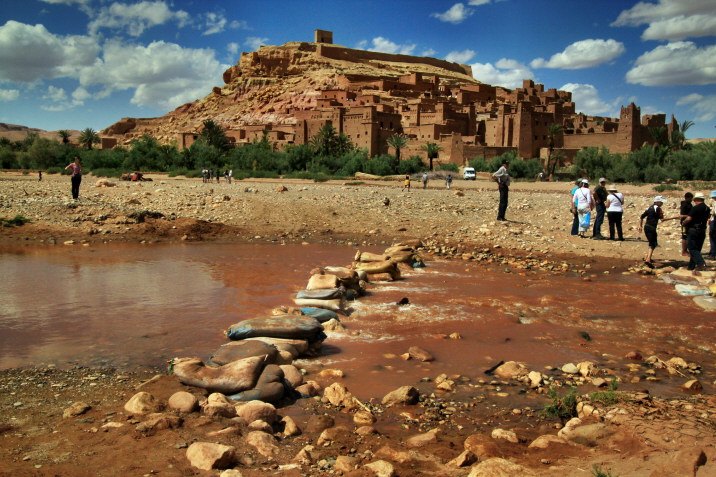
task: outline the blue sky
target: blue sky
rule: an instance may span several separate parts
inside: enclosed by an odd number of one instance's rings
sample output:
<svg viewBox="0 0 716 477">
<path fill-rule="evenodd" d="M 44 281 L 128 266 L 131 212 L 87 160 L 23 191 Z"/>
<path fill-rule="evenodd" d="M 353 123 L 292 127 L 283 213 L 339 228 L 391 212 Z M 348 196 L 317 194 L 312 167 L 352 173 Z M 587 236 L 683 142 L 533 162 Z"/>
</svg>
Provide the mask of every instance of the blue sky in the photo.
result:
<svg viewBox="0 0 716 477">
<path fill-rule="evenodd" d="M 618 117 L 620 107 L 634 100 L 644 113 L 674 113 L 679 121 L 695 121 L 686 137 L 716 137 L 716 0 L 653 0 L 638 2 L 622 0 L 465 0 L 461 2 L 437 0 L 233 0 L 123 0 L 2 0 L 0 15 L 0 121 L 45 129 L 103 129 L 125 116 L 150 117 L 162 115 L 180 105 L 207 95 L 213 86 L 223 85 L 222 72 L 238 60 L 242 51 L 252 51 L 260 45 L 278 45 L 291 41 L 312 41 L 314 28 L 334 31 L 334 43 L 349 47 L 434 57 L 472 65 L 475 78 L 486 83 L 516 88 L 525 77 L 551 87 L 572 91 L 579 110 L 589 114 Z"/>
</svg>

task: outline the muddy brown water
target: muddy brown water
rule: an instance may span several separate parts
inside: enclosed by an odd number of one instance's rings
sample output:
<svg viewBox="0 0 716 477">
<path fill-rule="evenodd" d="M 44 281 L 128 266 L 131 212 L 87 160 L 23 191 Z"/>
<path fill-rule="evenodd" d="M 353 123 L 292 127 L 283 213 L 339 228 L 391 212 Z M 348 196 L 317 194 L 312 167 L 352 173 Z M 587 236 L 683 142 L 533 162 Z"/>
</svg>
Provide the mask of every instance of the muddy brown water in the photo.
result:
<svg viewBox="0 0 716 477">
<path fill-rule="evenodd" d="M 591 359 L 623 376 L 627 372 L 622 355 L 634 350 L 668 359 L 671 353 L 704 365 L 704 392 L 713 392 L 714 340 L 716 333 L 716 314 L 705 313 L 667 285 L 652 278 L 614 274 L 594 275 L 589 282 L 576 273 L 554 274 L 507 269 L 502 266 L 459 261 L 431 260 L 426 268 L 407 271 L 401 281 L 373 284 L 368 295 L 353 303 L 350 315 L 342 318 L 349 333 L 330 335 L 319 358 L 299 361 L 310 369 L 331 368 L 344 370 L 346 385 L 361 399 L 383 395 L 396 387 L 445 373 L 490 380 L 483 371 L 503 360 L 525 361 L 532 370 Z M 292 304 L 291 297 L 306 284 L 312 267 L 349 264 L 356 248 L 336 246 L 260 244 L 196 244 L 164 245 L 116 245 L 39 247 L 3 246 L 0 250 L 0 368 L 49 365 L 113 366 L 123 370 L 144 367 L 166 368 L 166 360 L 176 356 L 198 356 L 205 360 L 226 340 L 222 331 L 240 320 L 268 314 L 273 307 Z M 435 362 L 423 363 L 400 358 L 411 346 L 420 346 L 434 355 Z M 678 380 L 666 380 L 656 387 L 663 394 L 677 393 Z M 443 337 L 458 332 L 462 340 Z M 395 304 L 406 297 L 410 305 Z"/>
</svg>

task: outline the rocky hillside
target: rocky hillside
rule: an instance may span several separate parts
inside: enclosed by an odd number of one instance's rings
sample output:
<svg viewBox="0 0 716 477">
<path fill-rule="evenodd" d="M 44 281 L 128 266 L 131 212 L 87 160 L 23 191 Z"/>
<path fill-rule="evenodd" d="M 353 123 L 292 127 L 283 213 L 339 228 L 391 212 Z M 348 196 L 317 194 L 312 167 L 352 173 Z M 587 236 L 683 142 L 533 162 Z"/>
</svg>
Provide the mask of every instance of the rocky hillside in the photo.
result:
<svg viewBox="0 0 716 477">
<path fill-rule="evenodd" d="M 40 129 L 19 125 L 0 123 L 0 136 L 8 139 L 11 141 L 20 141 L 26 138 L 28 133 L 35 133 L 44 138 L 59 140 L 59 137 L 56 131 L 47 131 Z M 80 132 L 75 130 L 69 130 L 71 134 L 71 138 L 75 141 L 78 136 L 79 136 Z"/>
<path fill-rule="evenodd" d="M 156 118 L 125 118 L 100 132 L 104 136 L 116 137 L 120 143 L 149 133 L 162 142 L 171 142 L 177 133 L 200 131 L 203 121 L 210 119 L 229 129 L 250 124 L 291 124 L 295 120 L 288 112 L 294 108 L 314 108 L 319 91 L 343 87 L 346 76 L 364 81 L 381 78 L 393 78 L 414 72 L 440 76 L 442 82 L 453 84 L 479 83 L 472 77 L 469 67 L 437 59 L 379 53 L 351 49 L 335 45 L 300 42 L 292 42 L 279 46 L 263 46 L 257 51 L 243 54 L 239 62 L 223 73 L 224 87 L 216 87 L 204 98 L 181 106 L 164 116 Z"/>
</svg>

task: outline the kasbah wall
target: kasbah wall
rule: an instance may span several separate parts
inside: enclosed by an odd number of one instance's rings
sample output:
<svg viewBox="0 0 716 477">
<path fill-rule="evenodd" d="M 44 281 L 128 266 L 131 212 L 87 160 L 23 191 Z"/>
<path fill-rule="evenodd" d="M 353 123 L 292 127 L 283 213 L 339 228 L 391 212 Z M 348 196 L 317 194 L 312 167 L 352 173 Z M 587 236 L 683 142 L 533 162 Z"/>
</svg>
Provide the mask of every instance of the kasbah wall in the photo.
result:
<svg viewBox="0 0 716 477">
<path fill-rule="evenodd" d="M 401 150 L 401 157 L 426 156 L 420 148 L 430 141 L 439 144 L 442 149 L 436 163 L 454 163 L 462 166 L 472 159 L 482 156 L 488 160 L 505 152 L 515 150 L 521 158 L 548 158 L 551 138 L 554 152 L 561 153 L 562 163 L 569 163 L 581 148 L 606 146 L 613 153 L 633 152 L 646 143 L 653 143 L 649 128 L 666 127 L 669 134 L 679 128 L 674 116 L 667 125 L 665 113 L 641 117 L 640 108 L 633 103 L 621 108 L 620 118 L 589 116 L 576 112 L 571 92 L 552 89 L 544 90 L 544 86 L 526 78 L 521 88 L 511 89 L 485 84 L 451 84 L 435 75 L 413 73 L 397 78 L 380 78 L 345 74 L 337 79 L 341 89 L 322 90 L 313 109 L 294 109 L 289 112 L 295 119 L 295 125 L 253 125 L 226 131 L 231 141 L 238 145 L 247 144 L 265 134 L 278 147 L 288 144 L 307 144 L 323 125 L 330 124 L 340 133 L 347 135 L 356 146 L 366 149 L 371 156 L 396 152 L 387 145 L 388 138 L 398 133 L 408 137 L 408 146 Z M 436 59 L 378 53 L 332 46 L 333 36 L 331 31 L 315 30 L 316 53 L 327 58 L 357 61 L 375 59 L 405 63 L 427 63 L 471 76 L 471 67 Z M 198 133 L 179 134 L 179 147 L 189 147 Z M 552 138 L 547 134 L 550 124 L 562 125 L 563 131 Z"/>
</svg>

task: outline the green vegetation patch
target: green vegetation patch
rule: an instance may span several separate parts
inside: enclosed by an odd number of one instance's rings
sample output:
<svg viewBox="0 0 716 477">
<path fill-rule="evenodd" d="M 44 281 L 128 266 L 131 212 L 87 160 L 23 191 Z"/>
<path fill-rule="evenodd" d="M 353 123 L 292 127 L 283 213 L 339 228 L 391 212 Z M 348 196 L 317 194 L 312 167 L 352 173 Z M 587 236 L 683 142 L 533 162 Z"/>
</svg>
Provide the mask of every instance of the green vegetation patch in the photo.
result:
<svg viewBox="0 0 716 477">
<path fill-rule="evenodd" d="M 0 218 L 0 225 L 3 227 L 10 227 L 21 226 L 25 224 L 30 222 L 31 220 L 21 215 L 16 215 L 13 219 Z"/>
<path fill-rule="evenodd" d="M 567 393 L 561 396 L 560 397 L 554 388 L 549 388 L 548 397 L 552 400 L 542 409 L 542 414 L 547 417 L 556 417 L 563 421 L 577 416 L 577 388 L 571 387 Z"/>
</svg>

